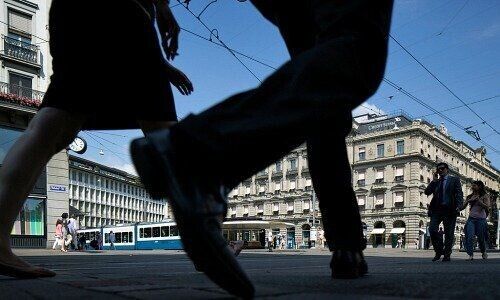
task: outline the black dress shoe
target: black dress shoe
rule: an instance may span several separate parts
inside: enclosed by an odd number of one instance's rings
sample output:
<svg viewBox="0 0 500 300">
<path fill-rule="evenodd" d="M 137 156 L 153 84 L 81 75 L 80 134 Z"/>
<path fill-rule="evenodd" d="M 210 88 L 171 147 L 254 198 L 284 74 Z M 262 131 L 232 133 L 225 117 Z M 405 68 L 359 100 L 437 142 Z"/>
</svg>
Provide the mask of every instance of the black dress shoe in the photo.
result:
<svg viewBox="0 0 500 300">
<path fill-rule="evenodd" d="M 442 262 L 450 262 L 450 260 L 451 260 L 449 255 L 445 255 L 442 260 Z"/>
<path fill-rule="evenodd" d="M 148 135 L 148 137 L 134 140 L 131 145 L 131 155 L 137 171 L 150 195 L 156 198 L 163 198 L 168 197 L 169 202 L 172 207 L 177 225 L 179 229 L 184 249 L 195 265 L 197 270 L 203 271 L 210 279 L 230 293 L 243 298 L 252 298 L 254 294 L 254 287 L 245 273 L 236 260 L 234 255 L 227 246 L 227 242 L 222 235 L 221 226 L 222 218 L 227 212 L 227 205 L 223 188 L 215 184 L 208 184 L 209 180 L 200 175 L 200 170 L 194 166 L 182 163 L 171 140 L 169 130 L 162 130 Z"/>
<path fill-rule="evenodd" d="M 433 262 L 437 261 L 441 259 L 441 254 L 436 254 L 434 258 L 432 260 Z"/>
<path fill-rule="evenodd" d="M 332 259 L 330 265 L 332 272 L 332 277 L 338 279 L 351 279 L 358 278 L 365 275 L 368 271 L 368 267 L 363 255 L 362 251 L 336 250 L 333 253 Z"/>
</svg>

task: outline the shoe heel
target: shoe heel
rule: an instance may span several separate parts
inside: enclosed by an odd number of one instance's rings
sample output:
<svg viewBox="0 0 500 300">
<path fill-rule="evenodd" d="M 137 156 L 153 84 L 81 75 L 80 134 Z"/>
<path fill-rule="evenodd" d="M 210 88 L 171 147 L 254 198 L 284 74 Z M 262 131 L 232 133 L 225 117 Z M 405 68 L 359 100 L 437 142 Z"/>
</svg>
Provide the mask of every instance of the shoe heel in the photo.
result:
<svg viewBox="0 0 500 300">
<path fill-rule="evenodd" d="M 166 182 L 163 182 L 159 179 L 164 177 L 154 173 L 161 169 L 153 162 L 152 158 L 158 156 L 151 147 L 145 137 L 132 141 L 130 149 L 133 162 L 140 178 L 146 189 L 153 199 L 163 199 L 167 197 L 167 193 Z"/>
</svg>

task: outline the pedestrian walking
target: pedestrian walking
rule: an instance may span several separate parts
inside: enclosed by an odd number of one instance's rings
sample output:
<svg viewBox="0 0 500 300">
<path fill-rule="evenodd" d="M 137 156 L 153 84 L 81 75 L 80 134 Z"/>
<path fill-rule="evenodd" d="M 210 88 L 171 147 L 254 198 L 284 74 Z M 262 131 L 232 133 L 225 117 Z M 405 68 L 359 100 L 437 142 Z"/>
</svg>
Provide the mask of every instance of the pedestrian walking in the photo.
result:
<svg viewBox="0 0 500 300">
<path fill-rule="evenodd" d="M 440 260 L 443 255 L 443 262 L 450 261 L 454 239 L 454 235 L 456 220 L 458 214 L 462 207 L 463 199 L 463 194 L 460 179 L 449 174 L 449 169 L 446 163 L 441 162 L 436 165 L 436 171 L 433 175 L 433 180 L 429 184 L 425 190 L 426 195 L 433 195 L 429 208 L 428 214 L 430 217 L 430 224 L 429 229 L 435 253 L 434 261 Z M 443 221 L 444 230 L 438 226 Z M 443 240 L 444 233 L 444 242 Z"/>
<path fill-rule="evenodd" d="M 49 15 L 50 51 L 52 58 L 53 75 L 39 110 L 23 134 L 9 150 L 0 169 L 0 243 L 0 274 L 20 278 L 47 277 L 56 275 L 52 271 L 31 265 L 12 253 L 10 243 L 10 233 L 17 215 L 43 169 L 52 156 L 68 146 L 82 129 L 129 129 L 140 128 L 146 133 L 171 126 L 177 119 L 170 82 L 185 96 L 193 91 L 192 84 L 186 76 L 166 61 L 177 56 L 179 27 L 170 10 L 166 0 L 96 0 L 80 1 L 52 0 Z M 118 46 L 126 40 L 126 47 Z M 86 40 L 93 43 L 81 43 Z"/>
<path fill-rule="evenodd" d="M 272 232 L 269 232 L 268 237 L 268 251 L 271 252 L 273 251 L 273 236 Z"/>
<path fill-rule="evenodd" d="M 326 239 L 333 254 L 331 264 L 333 278 L 357 278 L 367 273 L 367 265 L 362 252 L 365 247 L 362 237 L 363 231 L 358 207 L 352 185 L 351 171 L 344 139 L 353 127 L 351 111 L 374 93 L 382 80 L 386 61 L 388 36 L 393 0 L 369 1 L 364 0 L 342 1 L 319 0 L 311 1 L 295 1 L 292 6 L 288 2 L 273 0 L 253 0 L 252 2 L 263 15 L 279 29 L 289 50 L 291 58 L 257 88 L 237 94 L 197 115 L 190 115 L 169 130 L 160 130 L 144 138 L 133 141 L 131 148 L 134 164 L 149 193 L 157 198 L 168 197 L 171 202 L 184 246 L 191 259 L 198 265 L 202 265 L 206 276 L 236 296 L 253 297 L 254 287 L 230 251 L 223 247 L 225 241 L 219 229 L 221 220 L 227 213 L 226 194 L 222 191 L 229 191 L 242 181 L 307 141 L 310 169 L 315 190 L 319 200 Z M 241 164 L 241 155 L 248 158 Z M 259 148 L 258 143 L 267 145 Z"/>
<path fill-rule="evenodd" d="M 58 219 L 56 222 L 55 235 L 55 240 L 52 249 L 55 250 L 56 250 L 56 246 L 61 246 L 61 251 L 65 252 L 64 251 L 65 247 L 64 247 L 63 228 L 63 223 L 62 219 Z"/>
<path fill-rule="evenodd" d="M 77 243 L 78 245 L 77 232 L 78 228 L 79 230 L 79 226 L 76 220 L 74 215 L 72 215 L 68 220 L 68 229 L 69 233 L 72 237 L 72 241 L 70 245 L 70 248 L 74 250 L 77 250 L 78 248 Z"/>
<path fill-rule="evenodd" d="M 110 231 L 109 236 L 110 250 L 116 250 L 115 245 L 114 245 L 116 241 L 115 237 L 115 233 L 112 231 Z"/>
<path fill-rule="evenodd" d="M 98 247 L 97 251 L 98 250 L 102 250 L 103 242 L 102 236 L 98 231 L 96 234 L 96 239 Z"/>
<path fill-rule="evenodd" d="M 474 256 L 474 248 L 473 244 L 475 235 L 477 238 L 477 242 L 481 251 L 483 259 L 487 259 L 485 238 L 485 233 L 487 229 L 487 224 L 486 220 L 490 206 L 490 202 L 488 194 L 486 193 L 484 183 L 481 181 L 474 181 L 472 185 L 472 194 L 468 195 L 461 209 L 465 209 L 470 206 L 469 216 L 465 226 L 465 247 L 466 251 L 469 256 L 469 260 L 473 260 Z"/>
</svg>

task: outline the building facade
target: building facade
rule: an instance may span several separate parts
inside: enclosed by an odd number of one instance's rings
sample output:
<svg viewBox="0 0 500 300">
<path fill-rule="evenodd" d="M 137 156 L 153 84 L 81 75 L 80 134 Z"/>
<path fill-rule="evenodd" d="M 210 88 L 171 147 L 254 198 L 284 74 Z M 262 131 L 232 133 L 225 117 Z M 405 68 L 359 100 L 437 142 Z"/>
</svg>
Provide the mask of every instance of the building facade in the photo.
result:
<svg viewBox="0 0 500 300">
<path fill-rule="evenodd" d="M 498 193 L 500 172 L 489 163 L 484 148 L 474 149 L 448 135 L 443 125 L 437 128 L 428 122 L 412 118 L 402 113 L 394 117 L 382 116 L 361 116 L 353 121 L 353 129 L 346 141 L 349 158 L 352 165 L 353 184 L 362 218 L 369 247 L 398 247 L 398 242 L 405 247 L 414 246 L 425 247 L 428 242 L 428 225 L 427 206 L 432 198 L 424 195 L 424 190 L 432 178 L 436 163 L 442 161 L 448 163 L 452 175 L 457 176 L 461 179 L 464 195 L 470 194 L 472 180 L 482 180 L 486 185 L 495 206 Z M 294 223 L 295 227 L 279 234 L 287 236 L 287 247 L 308 246 L 311 239 L 321 240 L 321 230 L 315 232 L 314 227 L 321 228 L 320 217 L 317 206 L 313 202 L 312 184 L 307 165 L 307 154 L 305 146 L 301 146 L 282 159 L 259 173 L 244 181 L 230 193 L 228 219 L 260 218 L 267 220 L 277 220 Z M 460 244 L 464 226 L 468 213 L 468 209 L 462 212 L 457 220 L 456 237 L 456 246 Z M 491 227 L 496 226 L 498 217 L 494 206 L 488 220 Z M 313 224 L 313 212 L 316 217 L 316 224 Z"/>
<path fill-rule="evenodd" d="M 168 206 L 165 200 L 155 200 L 150 197 L 138 177 L 123 171 L 109 167 L 75 156 L 70 156 L 69 161 L 69 210 L 76 213 L 80 226 L 87 227 L 97 227 L 124 223 L 145 222 L 159 222 L 168 217 Z"/>
<path fill-rule="evenodd" d="M 1 0 L 0 11 L 0 32 L 2 40 L 0 46 L 0 111 L 0 167 L 8 151 L 26 128 L 36 112 L 48 85 L 51 72 L 51 59 L 49 54 L 48 35 L 48 11 L 51 1 Z M 53 225 L 61 214 L 68 211 L 67 177 L 68 167 L 66 151 L 61 151 L 52 158 L 38 179 L 34 188 L 26 200 L 13 228 L 11 242 L 14 247 L 46 248 L 53 240 L 55 229 Z"/>
</svg>

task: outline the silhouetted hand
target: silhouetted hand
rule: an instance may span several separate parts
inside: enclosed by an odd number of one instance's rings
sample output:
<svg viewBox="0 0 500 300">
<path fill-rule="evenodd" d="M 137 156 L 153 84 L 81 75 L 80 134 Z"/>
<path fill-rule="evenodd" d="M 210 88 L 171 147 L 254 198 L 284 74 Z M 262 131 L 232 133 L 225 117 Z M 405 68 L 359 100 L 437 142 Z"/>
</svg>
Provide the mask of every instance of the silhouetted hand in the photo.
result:
<svg viewBox="0 0 500 300">
<path fill-rule="evenodd" d="M 169 80 L 179 91 L 182 95 L 188 95 L 192 93 L 194 89 L 193 90 L 193 85 L 189 79 L 184 73 L 177 69 L 173 67 L 169 67 Z"/>
<path fill-rule="evenodd" d="M 168 1 L 163 0 L 159 0 L 157 3 L 157 20 L 160 32 L 162 35 L 162 45 L 167 56 L 167 60 L 173 60 L 177 54 L 178 46 L 178 39 L 180 31 L 180 28 L 168 5 Z"/>
</svg>

